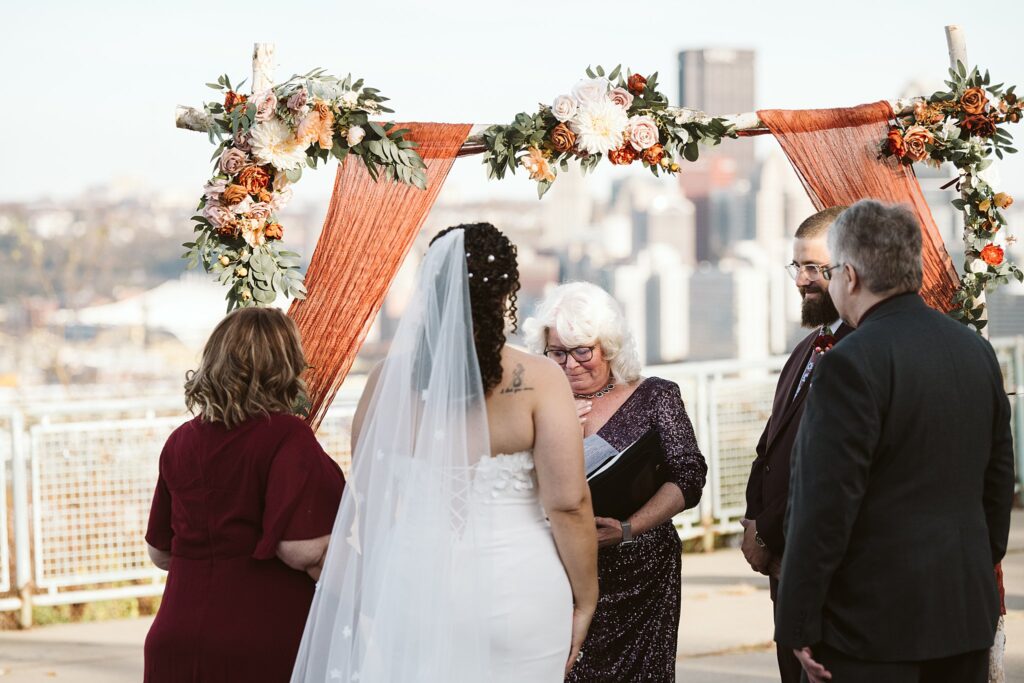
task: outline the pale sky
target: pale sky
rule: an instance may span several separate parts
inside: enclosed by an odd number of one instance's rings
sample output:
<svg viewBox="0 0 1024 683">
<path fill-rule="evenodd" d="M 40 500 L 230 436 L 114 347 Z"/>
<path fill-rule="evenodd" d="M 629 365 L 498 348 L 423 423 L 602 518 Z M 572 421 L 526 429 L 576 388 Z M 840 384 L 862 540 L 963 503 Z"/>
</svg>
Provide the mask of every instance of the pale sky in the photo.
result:
<svg viewBox="0 0 1024 683">
<path fill-rule="evenodd" d="M 277 80 L 320 66 L 335 74 L 354 73 L 391 98 L 397 120 L 498 123 L 570 89 L 588 64 L 624 65 L 643 73 L 659 70 L 663 89 L 674 103 L 677 99 L 676 52 L 685 48 L 718 47 L 751 48 L 757 50 L 758 107 L 801 108 L 844 106 L 897 97 L 909 81 L 924 79 L 939 87 L 948 64 L 943 25 L 956 22 L 965 29 L 970 60 L 990 69 L 995 79 L 1024 86 L 1024 63 L 1019 52 L 1024 5 L 1006 0 L 903 2 L 864 0 L 856 3 L 796 2 L 562 2 L 523 0 L 502 3 L 452 1 L 367 3 L 296 0 L 273 2 L 176 0 L 172 2 L 32 0 L 6 3 L 0 23 L 0 82 L 6 94 L 0 117 L 4 146 L 0 201 L 72 196 L 117 178 L 196 195 L 209 174 L 211 146 L 202 135 L 173 128 L 175 104 L 199 105 L 217 94 L 203 85 L 225 71 L 235 80 L 250 76 L 252 43 L 257 40 L 277 43 Z M 478 157 L 457 164 L 457 182 L 471 184 L 474 195 L 491 190 Z M 1020 154 L 1000 166 L 1004 190 L 1024 189 L 1024 160 Z M 320 169 L 317 180 L 303 179 L 303 193 L 327 193 L 332 172 Z M 516 192 L 532 196 L 531 184 L 519 178 Z M 1010 130 L 1024 138 L 1024 125 Z"/>
</svg>

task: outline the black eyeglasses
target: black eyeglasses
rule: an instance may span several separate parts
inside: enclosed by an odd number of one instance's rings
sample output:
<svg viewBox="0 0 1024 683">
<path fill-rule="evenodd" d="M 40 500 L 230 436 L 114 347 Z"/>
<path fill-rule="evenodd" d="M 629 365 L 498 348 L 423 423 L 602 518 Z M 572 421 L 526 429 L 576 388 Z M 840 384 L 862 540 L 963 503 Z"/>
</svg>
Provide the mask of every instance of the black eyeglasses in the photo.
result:
<svg viewBox="0 0 1024 683">
<path fill-rule="evenodd" d="M 832 269 L 826 264 L 811 264 L 801 265 L 794 262 L 792 262 L 785 267 L 787 271 L 793 280 L 797 280 L 801 272 L 810 280 L 815 280 L 821 277 L 828 281 L 830 277 L 827 273 Z"/>
<path fill-rule="evenodd" d="M 544 355 L 562 366 L 566 365 L 569 355 L 571 355 L 576 362 L 581 363 L 589 361 L 593 358 L 593 351 L 594 347 L 588 347 L 584 346 L 570 349 L 559 349 L 549 348 L 544 351 Z"/>
</svg>

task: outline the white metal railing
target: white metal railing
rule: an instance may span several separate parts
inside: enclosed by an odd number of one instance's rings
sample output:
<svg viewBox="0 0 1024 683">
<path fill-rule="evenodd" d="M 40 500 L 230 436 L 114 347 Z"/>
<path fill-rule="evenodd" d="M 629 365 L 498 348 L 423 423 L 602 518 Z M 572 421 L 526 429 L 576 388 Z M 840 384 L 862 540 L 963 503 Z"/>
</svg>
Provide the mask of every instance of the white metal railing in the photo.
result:
<svg viewBox="0 0 1024 683">
<path fill-rule="evenodd" d="M 163 573 L 149 564 L 144 537 L 161 448 L 169 433 L 186 418 L 180 394 L 129 396 L 114 390 L 73 397 L 53 392 L 58 401 L 45 400 L 47 391 L 27 392 L 17 404 L 0 395 L 0 558 L 0 611 L 21 609 L 23 624 L 31 619 L 30 604 L 44 605 L 156 594 L 162 591 Z M 745 486 L 757 441 L 770 414 L 776 381 L 785 356 L 756 361 L 718 361 L 649 367 L 646 373 L 678 383 L 710 472 L 700 505 L 676 518 L 681 537 L 713 541 L 714 535 L 735 533 L 745 506 Z M 356 400 L 351 391 L 343 391 L 317 433 L 320 442 L 347 472 L 350 462 L 349 433 Z M 1013 394 L 1015 434 L 1024 434 L 1024 412 L 1016 408 L 1024 393 L 1024 339 L 996 340 L 995 344 L 1008 389 Z M 1021 441 L 1017 440 L 1018 472 L 1024 471 Z M 14 528 L 13 538 L 7 536 L 8 523 Z"/>
</svg>

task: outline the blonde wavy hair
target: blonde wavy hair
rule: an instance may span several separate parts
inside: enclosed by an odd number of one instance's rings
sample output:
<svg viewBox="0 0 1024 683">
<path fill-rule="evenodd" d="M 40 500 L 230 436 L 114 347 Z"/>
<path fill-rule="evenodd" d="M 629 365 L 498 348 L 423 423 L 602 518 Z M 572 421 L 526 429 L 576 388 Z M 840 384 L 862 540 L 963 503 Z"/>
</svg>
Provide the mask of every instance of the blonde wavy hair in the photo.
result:
<svg viewBox="0 0 1024 683">
<path fill-rule="evenodd" d="M 210 422 L 222 422 L 229 430 L 256 415 L 282 412 L 291 414 L 296 397 L 305 396 L 305 384 L 300 377 L 306 366 L 299 333 L 294 321 L 277 308 L 253 308 L 238 309 L 225 317 L 216 327 L 205 345 L 199 367 L 186 373 L 185 402 L 189 411 Z"/>
<path fill-rule="evenodd" d="M 611 295 L 596 285 L 584 282 L 573 282 L 557 286 L 539 303 L 534 316 L 525 321 L 523 327 L 527 346 L 533 353 L 544 354 L 549 331 L 553 329 L 568 347 L 599 344 L 605 359 L 609 362 L 611 373 L 618 382 L 629 383 L 639 378 L 641 367 L 636 343 L 621 308 Z"/>
</svg>

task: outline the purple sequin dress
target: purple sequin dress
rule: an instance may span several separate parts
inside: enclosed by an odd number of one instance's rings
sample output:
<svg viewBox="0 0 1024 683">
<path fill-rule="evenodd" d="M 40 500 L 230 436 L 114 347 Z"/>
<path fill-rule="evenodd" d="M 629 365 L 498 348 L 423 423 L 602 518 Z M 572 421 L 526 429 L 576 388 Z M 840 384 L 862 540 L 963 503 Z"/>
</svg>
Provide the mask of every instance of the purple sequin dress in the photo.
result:
<svg viewBox="0 0 1024 683">
<path fill-rule="evenodd" d="M 636 537 L 635 543 L 600 549 L 598 559 L 600 596 L 595 616 L 582 649 L 582 658 L 573 668 L 565 680 L 574 682 L 674 681 L 681 592 L 681 542 L 670 520 Z M 651 430 L 656 430 L 660 439 L 667 479 L 683 492 L 687 509 L 699 503 L 708 468 L 698 446 L 677 385 L 664 379 L 653 377 L 645 380 L 595 435 L 621 452 Z"/>
</svg>

